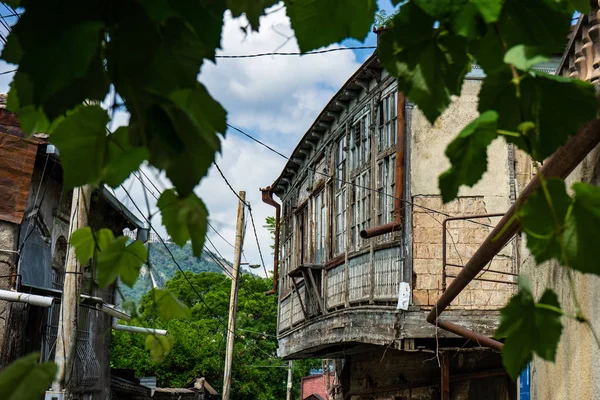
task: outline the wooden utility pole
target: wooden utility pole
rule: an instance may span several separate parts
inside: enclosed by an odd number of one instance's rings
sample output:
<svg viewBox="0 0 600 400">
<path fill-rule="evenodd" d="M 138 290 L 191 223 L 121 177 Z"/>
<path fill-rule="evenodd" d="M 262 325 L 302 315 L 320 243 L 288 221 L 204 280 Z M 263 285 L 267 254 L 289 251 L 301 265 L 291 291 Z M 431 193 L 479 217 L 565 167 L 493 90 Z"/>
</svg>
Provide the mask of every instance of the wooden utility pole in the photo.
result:
<svg viewBox="0 0 600 400">
<path fill-rule="evenodd" d="M 52 391 L 65 391 L 71 374 L 75 353 L 77 334 L 77 315 L 82 278 L 81 267 L 78 262 L 74 248 L 70 247 L 68 251 L 65 269 L 65 276 L 62 296 L 55 355 L 55 362 L 58 367 L 58 372 L 52 387 Z M 70 234 L 80 228 L 87 226 L 92 189 L 89 184 L 73 190 L 69 230 Z"/>
<path fill-rule="evenodd" d="M 244 235 L 245 205 L 245 197 L 246 193 L 240 190 L 239 195 L 240 200 L 238 204 L 236 228 L 236 235 L 233 264 L 232 278 L 229 311 L 226 352 L 223 391 L 222 400 L 230 400 L 232 364 L 233 358 L 236 318 L 237 308 L 238 284 L 239 272 Z"/>
<path fill-rule="evenodd" d="M 293 361 L 289 360 L 291 361 L 288 361 L 288 374 L 287 385 L 286 396 L 286 400 L 292 400 L 292 392 L 293 384 L 292 386 L 293 370 Z"/>
</svg>

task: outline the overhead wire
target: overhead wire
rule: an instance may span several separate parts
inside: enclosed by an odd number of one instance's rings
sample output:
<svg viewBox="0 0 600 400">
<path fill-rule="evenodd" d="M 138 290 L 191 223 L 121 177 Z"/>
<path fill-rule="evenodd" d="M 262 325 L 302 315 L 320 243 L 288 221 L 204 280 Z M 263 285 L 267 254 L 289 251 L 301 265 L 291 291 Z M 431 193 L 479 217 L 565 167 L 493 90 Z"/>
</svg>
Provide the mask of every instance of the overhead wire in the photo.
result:
<svg viewBox="0 0 600 400">
<path fill-rule="evenodd" d="M 255 58 L 269 56 L 299 56 L 314 55 L 335 52 L 343 51 L 366 50 L 373 50 L 377 48 L 377 46 L 354 46 L 352 47 L 343 47 L 320 50 L 309 51 L 304 53 L 300 52 L 268 52 L 251 54 L 239 55 L 216 55 L 215 58 L 226 59 L 236 59 Z"/>
<path fill-rule="evenodd" d="M 385 192 L 365 186 L 350 182 L 332 175 L 319 171 L 315 168 L 306 165 L 307 169 L 317 174 L 339 182 L 345 184 L 358 188 L 364 189 L 373 192 L 398 200 L 402 202 L 419 208 L 430 213 L 439 214 L 448 217 L 452 216 L 445 212 L 420 205 L 405 199 L 397 197 L 390 193 Z M 242 134 L 247 137 L 290 162 L 300 166 L 300 164 L 263 142 L 250 135 L 239 128 L 227 123 L 227 126 Z M 493 228 L 493 226 L 472 220 L 467 220 L 479 225 Z M 230 185 L 230 189 L 234 189 Z"/>
<path fill-rule="evenodd" d="M 228 331 L 235 335 L 235 332 L 232 331 L 218 315 L 206 302 L 203 295 L 200 294 L 178 262 L 172 252 L 168 247 L 163 239 L 143 213 L 128 191 L 121 184 L 121 189 L 125 191 L 126 194 L 130 199 L 134 206 L 146 221 L 149 225 L 149 226 L 155 233 L 174 263 L 178 269 L 182 274 L 186 282 L 202 303 L 213 316 L 219 324 L 223 327 Z M 247 288 L 246 289 L 251 293 L 253 292 Z M 207 250 L 205 246 L 204 250 Z M 270 354 L 269 357 L 273 357 Z"/>
<path fill-rule="evenodd" d="M 238 193 L 234 190 L 232 186 L 225 176 L 223 172 L 215 160 L 213 163 L 217 169 L 220 175 L 225 182 L 229 188 L 234 194 L 245 206 L 248 209 L 253 229 L 253 231 L 262 265 L 265 274 L 265 278 L 267 278 L 268 274 L 262 253 L 260 243 L 258 237 L 251 206 L 249 202 L 242 200 Z"/>
</svg>

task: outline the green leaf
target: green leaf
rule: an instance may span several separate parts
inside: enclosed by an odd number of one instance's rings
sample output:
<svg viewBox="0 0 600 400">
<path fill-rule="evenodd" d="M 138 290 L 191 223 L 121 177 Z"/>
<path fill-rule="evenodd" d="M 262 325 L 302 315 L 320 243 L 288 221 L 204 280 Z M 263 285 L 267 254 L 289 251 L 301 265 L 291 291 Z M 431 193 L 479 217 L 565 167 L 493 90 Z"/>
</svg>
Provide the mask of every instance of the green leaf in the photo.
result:
<svg viewBox="0 0 600 400">
<path fill-rule="evenodd" d="M 452 165 L 449 169 L 440 175 L 439 180 L 439 185 L 444 203 L 450 201 L 457 197 L 459 186 L 464 185 L 472 186 L 480 180 L 483 174 L 487 169 L 487 148 L 492 141 L 497 137 L 497 124 L 498 114 L 494 111 L 487 111 L 481 115 L 464 128 L 454 140 L 448 146 L 446 150 L 446 155 L 449 159 Z"/>
<path fill-rule="evenodd" d="M 80 228 L 72 233 L 69 244 L 75 248 L 77 258 L 80 264 L 83 265 L 87 263 L 94 255 L 95 251 L 101 251 L 107 247 L 114 239 L 114 235 L 110 229 L 103 228 L 93 233 L 91 227 L 86 227 Z"/>
<path fill-rule="evenodd" d="M 4 400 L 39 400 L 48 389 L 55 377 L 57 372 L 57 366 L 53 363 L 46 363 L 38 364 L 39 353 L 31 353 L 10 364 L 0 373 L 0 398 Z"/>
<path fill-rule="evenodd" d="M 148 335 L 145 341 L 145 348 L 149 350 L 152 361 L 157 362 L 162 362 L 167 354 L 173 349 L 174 343 L 174 339 L 170 336 Z"/>
<path fill-rule="evenodd" d="M 98 181 L 103 167 L 106 144 L 106 128 L 109 118 L 105 110 L 98 106 L 81 106 L 63 120 L 58 126 L 50 138 L 51 142 L 59 148 L 61 164 L 64 170 L 65 178 L 64 177 L 65 186 L 70 188 Z"/>
<path fill-rule="evenodd" d="M 227 6 L 231 11 L 233 17 L 237 17 L 243 14 L 245 14 L 252 28 L 257 31 L 259 24 L 259 17 L 263 15 L 265 9 L 279 2 L 279 0 L 227 0 Z"/>
<path fill-rule="evenodd" d="M 398 78 L 398 86 L 419 108 L 431 123 L 445 110 L 450 103 L 450 96 L 460 93 L 464 77 L 470 66 L 470 59 L 466 51 L 466 42 L 464 38 L 452 35 L 443 29 L 433 30 L 435 19 L 410 2 L 401 7 L 400 12 L 390 23 L 385 32 L 381 35 L 380 56 L 382 64 L 390 73 Z"/>
<path fill-rule="evenodd" d="M 479 111 L 482 113 L 488 110 L 498 111 L 498 128 L 506 131 L 518 132 L 523 122 L 533 122 L 533 129 L 529 129 L 518 137 L 507 136 L 506 139 L 531 154 L 535 160 L 542 161 L 554 153 L 572 135 L 576 134 L 581 126 L 595 118 L 597 111 L 597 105 L 594 86 L 583 81 L 556 76 L 534 71 L 528 72 L 520 81 L 518 88 L 521 96 L 517 96 L 517 87 L 513 80 L 509 69 L 506 67 L 489 75 L 484 79 L 479 98 Z"/>
<path fill-rule="evenodd" d="M 535 352 L 542 358 L 549 361 L 554 361 L 558 344 L 562 331 L 560 306 L 556 294 L 550 289 L 546 290 L 538 303 L 536 305 L 529 283 L 522 275 L 519 279 L 519 293 L 513 296 L 507 305 L 502 309 L 500 323 L 496 333 L 496 338 L 506 338 L 502 352 L 503 364 L 511 378 L 515 379 L 532 359 Z"/>
<path fill-rule="evenodd" d="M 133 147 L 129 142 L 129 133 L 127 127 L 120 127 L 115 132 L 108 136 L 109 145 L 108 164 L 104 166 L 102 174 L 107 185 L 113 188 L 117 187 L 127 179 L 132 172 L 137 170 L 142 162 L 149 157 L 147 149 L 143 147 Z"/>
<path fill-rule="evenodd" d="M 452 31 L 457 35 L 470 39 L 475 39 L 485 34 L 487 28 L 484 21 L 474 3 L 468 1 L 460 10 L 453 15 L 453 20 L 451 21 Z"/>
<path fill-rule="evenodd" d="M 486 23 L 493 23 L 497 21 L 501 13 L 504 0 L 471 0 L 470 2 L 475 5 L 481 14 Z"/>
<path fill-rule="evenodd" d="M 31 83 L 30 87 L 22 86 L 23 80 L 15 80 L 17 93 L 20 99 L 21 107 L 32 106 L 36 109 L 40 107 L 50 121 L 87 100 L 103 100 L 109 87 L 104 70 L 102 51 L 101 47 L 104 39 L 105 26 L 102 21 L 103 16 L 98 4 L 86 5 L 71 2 L 67 5 L 58 6 L 49 1 L 43 4 L 27 5 L 27 10 L 12 28 L 7 45 L 2 53 L 2 58 L 11 63 L 19 64 L 19 74 L 26 77 Z M 49 63 L 59 53 L 62 61 Z"/>
<path fill-rule="evenodd" d="M 156 305 L 164 322 L 174 318 L 181 319 L 186 319 L 191 316 L 189 308 L 175 297 L 172 292 L 167 289 L 153 289 Z"/>
<path fill-rule="evenodd" d="M 100 287 L 107 287 L 120 275 L 122 281 L 127 285 L 131 287 L 134 285 L 142 265 L 147 259 L 147 252 L 142 242 L 138 241 L 134 241 L 127 246 L 129 238 L 125 236 L 119 236 L 110 243 L 101 251 L 97 257 L 97 274 Z"/>
<path fill-rule="evenodd" d="M 226 9 L 226 0 L 203 1 L 191 0 L 181 0 L 177 1 L 163 0 L 148 0 L 141 3 L 150 18 L 155 24 L 160 25 L 171 18 L 177 18 L 184 21 L 193 29 L 196 34 L 198 41 L 197 45 L 203 49 L 198 54 L 207 59 L 214 60 L 215 50 L 220 47 L 221 39 L 221 32 L 223 24 L 223 15 Z M 256 2 L 252 2 L 248 6 L 254 6 Z"/>
<path fill-rule="evenodd" d="M 562 237 L 562 231 L 567 213 L 572 201 L 566 191 L 564 180 L 557 179 L 548 179 L 546 185 L 550 196 L 546 196 L 541 185 L 529 196 L 527 200 L 518 211 L 518 215 L 522 229 L 525 233 L 527 238 L 527 246 L 538 264 L 551 259 L 563 260 L 561 243 Z"/>
<path fill-rule="evenodd" d="M 600 270 L 598 262 L 600 258 L 600 247 L 597 240 L 600 235 L 600 188 L 590 185 L 582 183 L 575 183 L 572 188 L 575 194 L 572 210 L 564 234 L 564 241 L 567 260 L 564 262 L 570 267 L 584 273 L 592 273 L 600 276 Z"/>
<path fill-rule="evenodd" d="M 567 0 L 573 10 L 576 10 L 584 14 L 589 14 L 590 10 L 590 2 L 587 0 Z"/>
<path fill-rule="evenodd" d="M 285 1 L 287 14 L 289 18 L 301 51 L 305 52 L 347 39 L 352 38 L 362 41 L 367 35 L 374 20 L 374 15 L 377 9 L 377 0 L 349 0 L 344 2 L 336 0 L 306 0 L 302 1 L 292 0 Z"/>
<path fill-rule="evenodd" d="M 542 54 L 542 50 L 536 47 L 521 45 L 517 45 L 507 51 L 504 57 L 504 62 L 514 65 L 517 68 L 523 70 L 527 70 L 539 63 L 547 61 L 551 58 Z"/>
<path fill-rule="evenodd" d="M 565 2 L 559 1 L 519 0 L 506 0 L 497 25 L 501 36 L 509 49 L 517 45 L 525 45 L 539 48 L 545 55 L 550 56 L 555 53 L 563 53 L 569 31 L 571 14 Z"/>
<path fill-rule="evenodd" d="M 157 206 L 161 210 L 162 222 L 171 238 L 178 246 L 183 246 L 190 238 L 192 242 L 193 253 L 198 257 L 202 254 L 208 219 L 208 212 L 202 200 L 196 196 L 193 192 L 185 198 L 179 198 L 174 189 L 163 191 L 158 201 Z"/>
</svg>

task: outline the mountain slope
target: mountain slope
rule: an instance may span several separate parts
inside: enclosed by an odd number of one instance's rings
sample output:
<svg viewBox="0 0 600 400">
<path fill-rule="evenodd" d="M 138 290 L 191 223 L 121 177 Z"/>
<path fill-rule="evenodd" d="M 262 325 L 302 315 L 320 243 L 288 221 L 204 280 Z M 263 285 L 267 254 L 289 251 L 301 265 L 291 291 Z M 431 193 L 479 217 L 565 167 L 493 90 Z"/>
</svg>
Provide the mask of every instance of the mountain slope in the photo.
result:
<svg viewBox="0 0 600 400">
<path fill-rule="evenodd" d="M 215 272 L 227 275 L 222 267 L 225 266 L 230 273 L 231 269 L 231 263 L 216 256 L 214 258 L 204 252 L 200 257 L 194 257 L 190 243 L 181 248 L 173 243 L 166 243 L 166 247 L 161 243 L 152 243 L 150 249 L 150 259 L 152 271 L 152 275 L 158 286 L 163 287 L 166 281 L 172 278 L 179 270 L 169 252 L 169 250 L 183 271 L 190 271 L 195 273 L 204 272 Z M 130 288 L 122 283 L 121 287 L 121 291 L 126 300 L 135 300 L 137 303 L 152 287 L 152 283 L 148 268 L 143 267 L 141 271 L 140 275 L 133 288 Z M 215 260 L 221 261 L 222 266 Z"/>
</svg>

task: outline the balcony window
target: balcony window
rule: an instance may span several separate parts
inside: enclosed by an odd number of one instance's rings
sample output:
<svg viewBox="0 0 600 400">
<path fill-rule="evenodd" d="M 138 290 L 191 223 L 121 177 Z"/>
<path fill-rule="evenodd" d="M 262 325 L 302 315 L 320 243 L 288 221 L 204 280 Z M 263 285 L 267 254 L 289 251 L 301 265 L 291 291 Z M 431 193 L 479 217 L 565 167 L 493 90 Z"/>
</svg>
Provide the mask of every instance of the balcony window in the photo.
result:
<svg viewBox="0 0 600 400">
<path fill-rule="evenodd" d="M 378 111 L 379 109 L 379 130 L 378 151 L 380 152 L 384 151 L 390 147 L 395 145 L 396 141 L 397 103 L 397 92 L 390 93 L 383 97 L 379 104 Z"/>
<path fill-rule="evenodd" d="M 378 163 L 378 174 L 377 185 L 378 207 L 377 211 L 378 217 L 378 225 L 384 224 L 393 221 L 394 206 L 395 172 L 396 156 L 392 155 L 384 158 Z"/>
<path fill-rule="evenodd" d="M 324 263 L 325 257 L 325 211 L 326 213 L 324 191 L 322 191 L 314 197 L 314 210 L 315 232 L 315 263 L 320 264 Z"/>
</svg>

